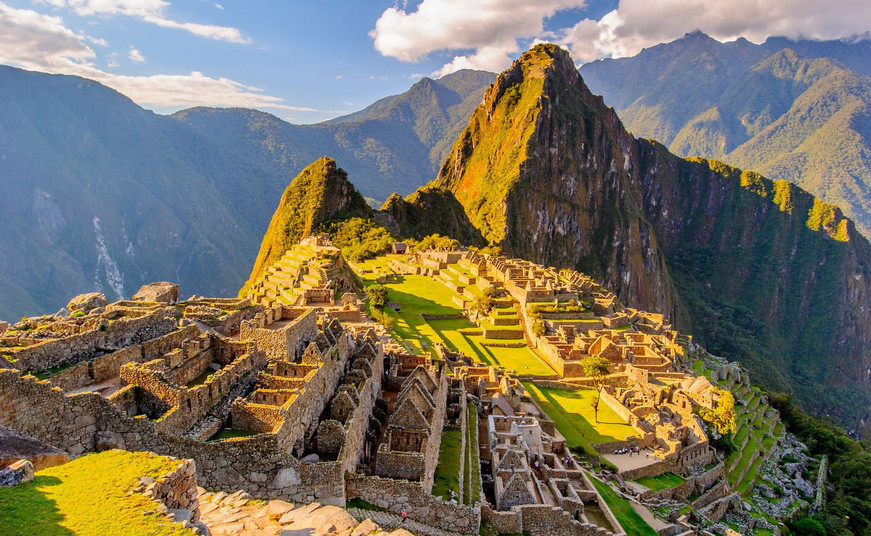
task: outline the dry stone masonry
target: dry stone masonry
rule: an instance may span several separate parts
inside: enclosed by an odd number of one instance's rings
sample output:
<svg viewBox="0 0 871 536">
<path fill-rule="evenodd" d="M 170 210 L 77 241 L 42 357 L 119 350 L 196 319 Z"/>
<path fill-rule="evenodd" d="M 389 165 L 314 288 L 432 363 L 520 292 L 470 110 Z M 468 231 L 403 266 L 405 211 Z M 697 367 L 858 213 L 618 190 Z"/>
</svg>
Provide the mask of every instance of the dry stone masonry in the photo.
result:
<svg viewBox="0 0 871 536">
<path fill-rule="evenodd" d="M 746 373 L 720 367 L 707 379 L 689 368 L 699 347 L 670 329 L 661 315 L 625 308 L 613 294 L 582 274 L 469 251 L 410 253 L 398 246 L 378 280 L 393 281 L 404 273 L 432 277 L 453 291 L 453 298 L 491 349 L 530 346 L 554 370 L 552 375 L 518 374 L 481 363 L 439 344 L 420 354 L 413 353 L 367 316 L 351 268 L 325 236 L 312 236 L 291 248 L 254 283 L 245 298 L 192 298 L 180 301 L 176 284 L 147 284 L 130 300 L 108 304 L 102 295 L 79 295 L 59 314 L 25 319 L 0 332 L 0 425 L 45 447 L 32 455 L 15 455 L 38 464 L 52 456 L 65 458 L 108 449 L 145 450 L 185 460 L 173 474 L 140 487 L 189 524 L 221 514 L 221 531 L 295 528 L 290 517 L 303 515 L 290 502 L 325 505 L 344 506 L 354 498 L 384 509 L 385 520 L 403 513 L 431 533 L 477 534 L 483 522 L 498 533 L 608 536 L 625 532 L 591 479 L 597 474 L 620 493 L 654 507 L 692 503 L 692 510 L 712 523 L 739 506 L 724 474 L 731 466 L 712 448 L 699 411 L 718 408 L 722 384 L 746 386 Z M 585 376 L 582 360 L 602 356 L 609 364 L 600 399 L 635 432 L 626 440 L 592 446 L 619 469 L 615 475 L 597 473 L 598 458 L 572 453 L 549 415 L 528 394 L 521 380 L 543 387 L 568 390 L 595 388 L 593 379 Z M 457 430 L 461 436 L 459 495 L 449 499 L 432 496 L 445 429 Z M 684 483 L 655 493 L 633 480 L 677 474 Z M 694 513 L 664 520 L 660 534 L 693 531 Z M 474 304 L 483 293 L 492 297 L 493 307 L 485 312 Z M 271 500 L 263 506 L 246 506 L 251 498 Z M 620 456 L 639 451 L 630 467 Z M 776 442 L 762 460 L 776 459 Z M 252 519 L 233 518 L 243 508 Z M 773 483 L 787 478 L 771 472 Z"/>
</svg>

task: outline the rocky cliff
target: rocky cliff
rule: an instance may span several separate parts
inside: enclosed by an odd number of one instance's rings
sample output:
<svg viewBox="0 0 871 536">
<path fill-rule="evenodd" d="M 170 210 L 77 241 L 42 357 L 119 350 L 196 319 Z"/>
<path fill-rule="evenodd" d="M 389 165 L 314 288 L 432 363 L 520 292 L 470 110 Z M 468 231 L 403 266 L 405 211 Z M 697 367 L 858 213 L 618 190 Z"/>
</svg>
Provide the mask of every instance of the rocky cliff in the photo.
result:
<svg viewBox="0 0 871 536">
<path fill-rule="evenodd" d="M 831 412 L 845 422 L 854 422 L 868 405 L 867 372 L 871 350 L 871 321 L 868 316 L 871 247 L 840 212 L 786 181 L 774 181 L 712 161 L 680 159 L 655 142 L 638 140 L 626 132 L 615 112 L 587 89 L 567 52 L 552 45 L 540 45 L 526 53 L 491 86 L 445 162 L 434 185 L 451 191 L 484 237 L 510 254 L 548 265 L 577 268 L 608 284 L 629 305 L 666 312 L 680 329 L 690 331 L 714 351 L 744 361 L 763 382 L 775 388 L 794 392 L 802 402 L 818 413 Z"/>
<path fill-rule="evenodd" d="M 316 231 L 320 225 L 331 219 L 359 216 L 369 217 L 372 211 L 361 195 L 348 180 L 346 172 L 336 166 L 336 161 L 324 156 L 306 167 L 287 187 L 264 235 L 259 252 L 248 280 L 238 295 L 244 296 L 249 286 L 273 263 L 302 238 Z"/>
</svg>

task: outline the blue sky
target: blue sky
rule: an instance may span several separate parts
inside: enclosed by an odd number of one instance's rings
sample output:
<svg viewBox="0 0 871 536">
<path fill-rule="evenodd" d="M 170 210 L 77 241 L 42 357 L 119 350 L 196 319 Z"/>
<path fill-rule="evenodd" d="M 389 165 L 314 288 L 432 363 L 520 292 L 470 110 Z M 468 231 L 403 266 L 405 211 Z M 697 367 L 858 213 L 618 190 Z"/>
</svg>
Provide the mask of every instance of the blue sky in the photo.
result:
<svg viewBox="0 0 871 536">
<path fill-rule="evenodd" d="M 645 47 L 700 29 L 724 41 L 744 35 L 756 43 L 771 35 L 835 38 L 864 32 L 871 17 L 871 1 L 839 0 L 823 4 L 812 0 L 770 0 L 761 8 L 756 0 L 519 0 L 421 0 L 405 2 L 368 0 L 283 1 L 245 0 L 0 0 L 0 62 L 33 70 L 87 76 L 119 90 L 144 107 L 165 113 L 195 105 L 255 107 L 296 123 L 314 122 L 358 110 L 382 97 L 402 92 L 422 76 L 436 77 L 464 67 L 500 71 L 536 40 L 557 42 L 570 50 L 578 63 L 603 57 L 633 55 Z"/>
</svg>

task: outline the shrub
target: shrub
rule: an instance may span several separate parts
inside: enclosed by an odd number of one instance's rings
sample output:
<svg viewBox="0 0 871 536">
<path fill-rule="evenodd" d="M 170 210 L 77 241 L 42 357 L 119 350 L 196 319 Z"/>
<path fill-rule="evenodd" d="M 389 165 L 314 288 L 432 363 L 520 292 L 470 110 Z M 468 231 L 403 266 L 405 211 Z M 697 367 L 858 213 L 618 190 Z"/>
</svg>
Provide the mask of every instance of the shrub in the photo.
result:
<svg viewBox="0 0 871 536">
<path fill-rule="evenodd" d="M 387 289 L 382 285 L 376 284 L 369 287 L 368 290 L 369 302 L 372 307 L 377 310 L 382 311 L 386 305 L 388 300 L 388 294 Z"/>
<path fill-rule="evenodd" d="M 352 261 L 362 261 L 376 257 L 389 251 L 391 246 L 395 239 L 388 231 L 371 219 L 357 218 L 352 218 L 347 220 L 330 223 L 325 229 L 336 247 L 340 248 L 344 257 Z"/>
</svg>

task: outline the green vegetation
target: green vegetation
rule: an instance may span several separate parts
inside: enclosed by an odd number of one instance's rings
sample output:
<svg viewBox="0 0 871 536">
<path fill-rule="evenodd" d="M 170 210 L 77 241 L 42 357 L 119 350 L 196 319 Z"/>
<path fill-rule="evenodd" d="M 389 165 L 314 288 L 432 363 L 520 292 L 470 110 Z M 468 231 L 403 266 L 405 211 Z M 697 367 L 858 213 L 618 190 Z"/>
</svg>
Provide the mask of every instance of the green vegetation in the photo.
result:
<svg viewBox="0 0 871 536">
<path fill-rule="evenodd" d="M 601 398 L 600 394 L 604 384 L 604 379 L 609 372 L 610 361 L 606 358 L 601 356 L 590 356 L 580 361 L 584 370 L 585 375 L 592 378 L 596 387 L 595 391 L 596 395 L 593 405 L 594 415 L 594 419 L 598 424 L 598 411 Z"/>
<path fill-rule="evenodd" d="M 558 305 L 548 304 L 536 304 L 535 303 L 527 305 L 527 309 L 531 317 L 536 319 L 541 318 L 541 314 L 568 313 L 576 313 L 589 312 L 589 308 L 572 304 L 562 304 Z"/>
<path fill-rule="evenodd" d="M 807 56 L 789 49 L 773 50 L 766 47 L 742 47 L 740 52 L 705 36 L 670 43 L 649 54 L 605 65 L 589 64 L 580 69 L 591 88 L 613 104 L 629 130 L 641 137 L 656 138 L 676 154 L 721 159 L 784 181 L 773 195 L 783 211 L 790 211 L 792 185 L 785 185 L 788 180 L 843 208 L 866 235 L 871 231 L 871 199 L 863 193 L 871 170 L 867 133 L 860 117 L 871 101 L 871 86 L 868 79 L 825 56 L 831 51 L 819 50 Z M 705 64 L 706 81 L 698 83 L 698 65 Z M 839 239 L 845 236 L 846 225 L 832 234 Z M 809 228 L 812 221 L 819 221 L 818 214 L 810 214 Z M 793 48 L 795 43 L 781 44 Z"/>
<path fill-rule="evenodd" d="M 346 220 L 336 221 L 324 226 L 324 230 L 330 237 L 334 245 L 339 248 L 346 259 L 353 261 L 360 261 L 370 259 L 388 252 L 391 246 L 396 240 L 388 231 L 371 219 L 355 217 Z"/>
<path fill-rule="evenodd" d="M 734 405 L 735 401 L 734 397 L 730 391 L 724 389 L 714 388 L 713 392 L 718 395 L 718 400 L 717 407 L 713 409 L 703 408 L 699 409 L 699 415 L 707 422 L 711 423 L 718 432 L 722 435 L 728 435 L 736 432 L 736 422 Z"/>
<path fill-rule="evenodd" d="M 655 492 L 675 487 L 685 482 L 685 479 L 671 472 L 667 472 L 655 477 L 644 477 L 634 480 L 636 482 Z"/>
<path fill-rule="evenodd" d="M 444 236 L 437 234 L 431 234 L 426 236 L 419 241 L 413 240 L 409 240 L 408 243 L 412 251 L 417 252 L 433 250 L 438 251 L 456 251 L 459 247 L 459 241 L 450 237 Z"/>
<path fill-rule="evenodd" d="M 345 171 L 337 167 L 336 162 L 330 158 L 324 157 L 314 162 L 301 171 L 286 189 L 265 233 L 249 279 L 240 291 L 240 296 L 244 296 L 247 290 L 263 273 L 266 269 L 302 238 L 310 234 L 328 220 L 355 216 L 366 217 L 372 212 L 363 198 L 349 182 Z"/>
<path fill-rule="evenodd" d="M 383 310 L 388 302 L 388 293 L 386 288 L 380 284 L 373 284 L 367 288 L 368 297 L 370 306 L 378 310 Z"/>
<path fill-rule="evenodd" d="M 806 414 L 786 394 L 775 394 L 770 397 L 771 405 L 779 411 L 788 431 L 794 434 L 808 447 L 812 456 L 827 455 L 829 460 L 829 475 L 825 506 L 821 513 L 794 520 L 788 525 L 795 534 L 823 534 L 827 536 L 865 535 L 871 532 L 871 450 L 867 442 L 859 442 L 852 439 L 839 427 L 829 420 L 817 419 Z M 822 526 L 823 532 L 819 532 L 818 526 Z"/>
<path fill-rule="evenodd" d="M 386 509 L 370 503 L 362 499 L 358 498 L 354 498 L 347 501 L 346 506 L 348 508 L 354 508 L 364 510 L 374 511 L 381 512 L 385 512 Z"/>
<path fill-rule="evenodd" d="M 415 352 L 422 353 L 424 349 L 421 343 L 425 344 L 427 350 L 432 350 L 434 342 L 441 342 L 453 351 L 460 351 L 479 362 L 504 367 L 522 374 L 549 376 L 554 374 L 553 370 L 525 345 L 515 348 L 489 347 L 483 336 L 469 334 L 474 327 L 466 318 L 434 320 L 425 320 L 420 314 L 437 315 L 451 315 L 463 312 L 451 299 L 456 295 L 450 288 L 430 277 L 414 275 L 398 276 L 398 281 L 383 284 L 388 291 L 389 300 L 400 304 L 400 311 L 384 308 L 385 317 L 398 337 Z M 364 270 L 374 270 L 384 266 L 382 259 L 375 259 L 358 265 Z M 370 289 L 374 286 L 377 273 L 360 274 Z M 377 317 L 377 311 L 370 308 L 370 313 Z"/>
<path fill-rule="evenodd" d="M 552 66 L 556 47 L 552 45 L 539 45 L 521 56 L 521 62 L 515 65 L 518 72 L 512 77 L 502 78 L 484 97 L 492 100 L 501 94 L 492 107 L 479 107 L 471 117 L 469 124 L 459 137 L 449 157 L 443 165 L 436 184 L 450 189 L 465 208 L 470 220 L 490 244 L 499 244 L 506 236 L 506 223 L 505 202 L 519 178 L 521 165 L 527 158 L 527 146 L 534 130 L 528 125 L 534 125 L 541 109 L 540 99 L 544 85 L 544 73 Z"/>
<path fill-rule="evenodd" d="M 585 390 L 569 391 L 539 387 L 530 382 L 523 382 L 524 387 L 531 396 L 555 423 L 556 427 L 565 438 L 569 447 L 573 449 L 579 448 L 588 455 L 598 457 L 598 453 L 589 445 L 593 443 L 601 443 L 624 440 L 628 437 L 637 435 L 634 429 L 623 420 L 605 404 L 599 410 L 600 422 L 595 421 L 593 404 L 598 396 L 595 390 Z"/>
<path fill-rule="evenodd" d="M 82 457 L 66 464 L 38 472 L 34 481 L 11 488 L 0 488 L 0 526 L 4 534 L 43 536 L 100 536 L 116 534 L 135 536 L 163 536 L 195 533 L 171 523 L 160 515 L 144 515 L 143 511 L 154 511 L 156 504 L 140 494 L 128 494 L 137 484 L 140 477 L 146 476 L 155 477 L 168 473 L 178 466 L 179 462 L 147 453 L 134 453 L 123 451 L 109 451 Z"/>
<path fill-rule="evenodd" d="M 589 477 L 591 481 L 606 503 L 628 536 L 657 536 L 658 533 L 644 521 L 638 513 L 634 510 L 629 502 L 621 497 L 607 484 L 599 480 L 592 476 Z"/>
<path fill-rule="evenodd" d="M 245 430 L 230 428 L 222 428 L 220 431 L 210 438 L 210 440 L 214 441 L 230 439 L 249 437 L 257 433 Z"/>
<path fill-rule="evenodd" d="M 452 499 L 452 492 L 459 498 L 459 481 L 460 461 L 462 454 L 462 446 L 463 434 L 461 430 L 445 428 L 442 435 L 438 463 L 435 470 L 432 495 L 448 500 Z"/>
</svg>

